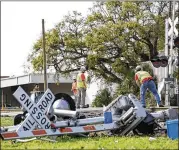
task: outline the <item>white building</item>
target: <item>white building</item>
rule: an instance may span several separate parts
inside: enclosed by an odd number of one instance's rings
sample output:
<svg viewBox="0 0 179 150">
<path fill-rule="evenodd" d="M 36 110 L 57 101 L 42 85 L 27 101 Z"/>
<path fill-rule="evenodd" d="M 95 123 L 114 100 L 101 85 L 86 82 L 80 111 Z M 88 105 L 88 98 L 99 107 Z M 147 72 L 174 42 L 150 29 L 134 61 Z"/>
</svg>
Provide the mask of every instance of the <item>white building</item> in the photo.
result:
<svg viewBox="0 0 179 150">
<path fill-rule="evenodd" d="M 30 93 L 33 89 L 35 84 L 39 84 L 40 91 L 44 91 L 44 87 L 43 74 L 29 74 L 27 75 L 20 76 L 16 76 L 5 78 L 1 78 L 0 82 L 2 83 L 0 85 L 1 89 L 0 104 L 2 107 L 2 103 L 8 106 L 20 106 L 20 105 L 17 100 L 13 97 L 13 94 L 20 85 L 30 96 Z M 61 77 L 58 79 L 59 81 L 59 85 L 57 84 L 57 79 L 55 76 L 55 74 L 48 74 L 47 77 L 48 83 L 48 87 L 54 94 L 59 93 L 65 93 L 70 95 L 74 94 L 71 91 L 71 87 L 72 79 L 70 78 Z"/>
<path fill-rule="evenodd" d="M 30 93 L 33 89 L 35 84 L 39 84 L 40 91 L 43 91 L 44 89 L 44 75 L 42 74 L 32 74 L 34 73 L 26 75 L 9 77 L 7 75 L 5 78 L 1 78 L 0 81 L 1 82 L 0 87 L 0 105 L 1 107 L 3 103 L 6 107 L 10 106 L 15 107 L 19 107 L 20 105 L 18 101 L 13 97 L 13 94 L 20 85 L 25 91 L 26 91 L 29 96 L 30 94 Z M 48 84 L 48 88 L 53 92 L 53 94 L 61 93 L 65 93 L 71 95 L 69 96 L 73 97 L 73 94 L 71 90 L 72 82 L 72 78 L 68 77 L 69 78 L 61 76 L 58 79 L 57 76 L 54 74 L 48 74 L 47 77 Z M 96 84 L 96 82 L 94 82 L 89 85 L 88 85 L 86 93 L 86 104 L 87 104 L 91 105 L 93 100 L 94 100 L 95 96 L 97 93 L 101 86 L 99 79 Z M 59 81 L 59 85 L 58 83 Z"/>
</svg>

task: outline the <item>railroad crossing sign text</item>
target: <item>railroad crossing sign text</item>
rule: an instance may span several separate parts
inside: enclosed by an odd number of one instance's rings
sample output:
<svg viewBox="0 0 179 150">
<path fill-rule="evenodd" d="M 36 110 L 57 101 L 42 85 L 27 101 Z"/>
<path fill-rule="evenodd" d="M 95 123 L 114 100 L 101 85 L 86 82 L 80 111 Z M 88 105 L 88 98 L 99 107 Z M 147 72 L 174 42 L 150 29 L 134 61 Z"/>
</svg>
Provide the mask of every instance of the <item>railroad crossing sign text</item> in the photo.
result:
<svg viewBox="0 0 179 150">
<path fill-rule="evenodd" d="M 52 92 L 48 89 L 47 90 L 38 102 L 37 104 L 34 103 L 27 94 L 21 87 L 18 87 L 18 88 L 13 95 L 15 96 L 15 97 L 27 111 L 29 113 L 25 120 L 24 121 L 18 129 L 19 131 L 23 130 L 24 131 L 28 130 L 32 130 L 37 126 L 37 122 L 43 129 L 49 129 L 51 124 L 50 120 L 49 120 L 45 114 L 48 109 L 51 105 L 55 98 L 55 97 Z"/>
</svg>

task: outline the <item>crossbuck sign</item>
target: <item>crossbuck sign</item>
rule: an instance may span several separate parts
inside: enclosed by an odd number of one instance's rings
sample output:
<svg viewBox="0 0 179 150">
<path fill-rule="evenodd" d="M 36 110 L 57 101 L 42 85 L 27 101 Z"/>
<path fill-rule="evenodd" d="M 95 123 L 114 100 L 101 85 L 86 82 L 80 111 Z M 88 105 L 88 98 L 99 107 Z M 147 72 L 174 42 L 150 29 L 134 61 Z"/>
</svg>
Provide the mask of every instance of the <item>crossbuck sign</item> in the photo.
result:
<svg viewBox="0 0 179 150">
<path fill-rule="evenodd" d="M 28 115 L 17 130 L 18 131 L 23 131 L 32 130 L 38 125 L 39 125 L 43 128 L 41 129 L 47 129 L 51 128 L 51 123 L 50 121 L 45 114 L 46 113 L 48 109 L 51 105 L 55 98 L 55 97 L 52 92 L 48 88 L 37 104 L 33 102 L 24 90 L 19 86 L 18 88 L 13 95 L 27 111 L 28 113 Z"/>
<path fill-rule="evenodd" d="M 172 21 L 169 17 L 168 22 L 169 23 L 171 27 L 168 33 L 168 36 L 172 36 L 171 35 L 173 31 L 175 35 L 178 36 L 178 31 L 176 27 L 175 26 L 177 25 L 178 21 L 178 17 L 176 17 L 175 21 L 174 19 L 174 24 L 173 26 Z"/>
</svg>

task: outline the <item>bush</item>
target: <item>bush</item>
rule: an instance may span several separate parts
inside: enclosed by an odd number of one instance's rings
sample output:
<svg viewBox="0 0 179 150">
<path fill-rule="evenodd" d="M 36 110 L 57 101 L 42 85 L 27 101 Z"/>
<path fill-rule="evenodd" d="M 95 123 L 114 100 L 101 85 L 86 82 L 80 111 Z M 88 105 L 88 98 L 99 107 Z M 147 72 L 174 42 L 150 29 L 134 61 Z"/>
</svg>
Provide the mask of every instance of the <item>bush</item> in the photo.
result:
<svg viewBox="0 0 179 150">
<path fill-rule="evenodd" d="M 178 81 L 179 79 L 179 71 L 177 70 L 175 70 L 173 75 L 175 79 L 176 78 Z"/>
<path fill-rule="evenodd" d="M 97 107 L 103 107 L 103 105 L 107 106 L 108 104 L 112 102 L 113 98 L 111 95 L 111 94 L 107 88 L 104 89 L 98 92 L 98 95 L 97 93 L 96 97 L 92 103 L 92 106 Z"/>
<path fill-rule="evenodd" d="M 118 85 L 115 91 L 115 97 L 118 97 L 119 95 L 123 95 L 131 93 L 135 94 L 136 96 L 138 95 L 140 90 L 139 89 L 139 88 L 136 84 L 134 78 L 135 74 L 134 70 L 130 69 L 132 70 L 128 70 L 128 71 L 124 77 L 123 78 L 122 82 L 118 84 Z"/>
</svg>

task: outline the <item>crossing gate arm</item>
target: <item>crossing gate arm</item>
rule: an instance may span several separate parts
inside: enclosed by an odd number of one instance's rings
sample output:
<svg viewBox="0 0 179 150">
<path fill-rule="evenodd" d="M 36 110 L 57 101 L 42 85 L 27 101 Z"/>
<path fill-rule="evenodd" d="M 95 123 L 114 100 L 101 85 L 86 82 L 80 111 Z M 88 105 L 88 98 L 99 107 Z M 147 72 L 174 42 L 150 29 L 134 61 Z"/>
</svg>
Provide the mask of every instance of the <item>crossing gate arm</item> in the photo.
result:
<svg viewBox="0 0 179 150">
<path fill-rule="evenodd" d="M 119 128 L 119 126 L 114 122 L 112 123 L 106 124 L 90 125 L 86 126 L 70 127 L 63 127 L 55 129 L 41 129 L 29 131 L 10 132 L 7 132 L 1 133 L 2 138 L 5 140 L 19 139 L 26 138 L 36 137 L 43 136 L 54 136 L 68 134 L 86 133 L 89 132 L 95 132 L 107 130 L 113 130 Z"/>
</svg>

